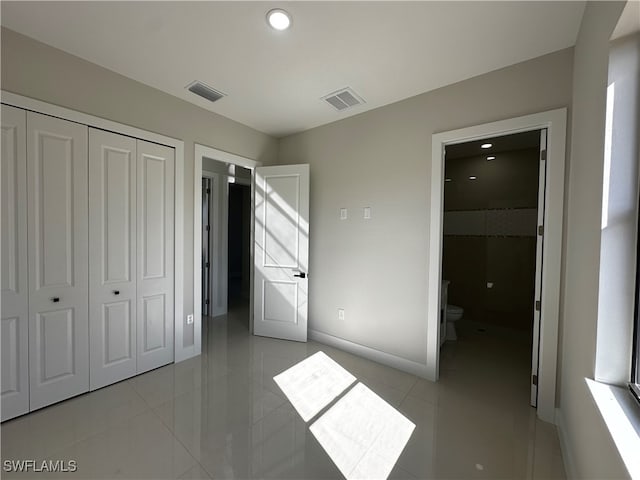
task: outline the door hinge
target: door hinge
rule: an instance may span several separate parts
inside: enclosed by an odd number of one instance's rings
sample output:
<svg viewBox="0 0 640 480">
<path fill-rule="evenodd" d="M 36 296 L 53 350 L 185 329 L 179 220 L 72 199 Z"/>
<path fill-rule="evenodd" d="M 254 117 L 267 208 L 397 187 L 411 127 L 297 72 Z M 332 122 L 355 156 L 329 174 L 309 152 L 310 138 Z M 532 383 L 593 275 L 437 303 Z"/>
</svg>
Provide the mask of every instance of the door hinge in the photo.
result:
<svg viewBox="0 0 640 480">
<path fill-rule="evenodd" d="M 207 188 L 206 191 L 207 194 L 210 194 L 211 192 L 210 188 Z"/>
<path fill-rule="evenodd" d="M 208 225 L 206 225 L 206 231 L 210 231 L 210 226 Z"/>
<path fill-rule="evenodd" d="M 544 234 L 544 227 L 545 226 L 542 225 L 538 226 L 538 234 L 539 236 L 543 236 Z"/>
<path fill-rule="evenodd" d="M 536 386 L 538 385 L 538 376 L 536 375 L 532 375 L 532 384 Z"/>
<path fill-rule="evenodd" d="M 210 265 L 209 262 L 206 262 L 205 265 L 206 268 L 209 268 Z"/>
<path fill-rule="evenodd" d="M 209 299 L 205 300 L 205 305 L 209 305 L 209 300 L 207 300 Z"/>
<path fill-rule="evenodd" d="M 547 159 L 547 151 L 545 150 L 541 150 L 540 155 L 540 160 L 542 161 L 546 161 Z"/>
<path fill-rule="evenodd" d="M 535 303 L 535 310 L 537 311 L 541 311 L 541 301 L 537 300 Z"/>
</svg>

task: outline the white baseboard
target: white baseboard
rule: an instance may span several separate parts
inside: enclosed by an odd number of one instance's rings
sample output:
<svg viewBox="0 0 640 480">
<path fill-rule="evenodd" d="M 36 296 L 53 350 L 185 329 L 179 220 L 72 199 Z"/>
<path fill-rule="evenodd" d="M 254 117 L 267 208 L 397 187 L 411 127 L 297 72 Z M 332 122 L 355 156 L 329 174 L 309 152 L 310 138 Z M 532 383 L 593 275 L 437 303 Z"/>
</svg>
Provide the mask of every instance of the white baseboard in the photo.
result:
<svg viewBox="0 0 640 480">
<path fill-rule="evenodd" d="M 577 472 L 573 455 L 571 448 L 571 444 L 567 436 L 563 415 L 561 409 L 556 408 L 555 417 L 555 423 L 557 428 L 563 460 L 567 477 L 568 479 L 577 478 Z"/>
<path fill-rule="evenodd" d="M 391 354 L 368 347 L 337 337 L 319 331 L 308 329 L 308 337 L 312 340 L 334 347 L 385 365 L 423 378 L 427 378 L 427 365 L 416 362 Z"/>
</svg>

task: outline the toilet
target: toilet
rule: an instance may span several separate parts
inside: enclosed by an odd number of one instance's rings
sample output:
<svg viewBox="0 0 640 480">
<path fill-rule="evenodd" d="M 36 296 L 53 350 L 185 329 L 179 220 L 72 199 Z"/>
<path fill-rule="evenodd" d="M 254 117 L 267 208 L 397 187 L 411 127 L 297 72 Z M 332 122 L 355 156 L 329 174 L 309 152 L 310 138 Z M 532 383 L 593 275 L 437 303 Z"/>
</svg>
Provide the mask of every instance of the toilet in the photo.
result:
<svg viewBox="0 0 640 480">
<path fill-rule="evenodd" d="M 446 309 L 446 340 L 457 340 L 457 336 L 455 328 L 455 322 L 462 318 L 464 312 L 464 308 L 451 304 L 447 304 Z"/>
</svg>

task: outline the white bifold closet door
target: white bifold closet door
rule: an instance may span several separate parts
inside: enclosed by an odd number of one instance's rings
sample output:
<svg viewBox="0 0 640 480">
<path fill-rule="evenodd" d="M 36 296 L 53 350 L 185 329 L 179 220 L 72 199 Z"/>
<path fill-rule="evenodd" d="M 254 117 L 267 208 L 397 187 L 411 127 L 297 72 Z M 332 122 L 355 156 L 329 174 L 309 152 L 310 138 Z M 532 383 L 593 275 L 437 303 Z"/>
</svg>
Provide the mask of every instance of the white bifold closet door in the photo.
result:
<svg viewBox="0 0 640 480">
<path fill-rule="evenodd" d="M 27 112 L 27 175 L 29 286 L 29 336 L 30 410 L 35 409 L 87 391 L 89 386 L 88 297 L 88 271 L 87 126 L 48 116 Z"/>
<path fill-rule="evenodd" d="M 174 174 L 175 152 L 173 148 L 138 140 L 137 145 L 137 341 L 137 373 L 141 373 L 172 362 L 174 358 L 174 199 Z"/>
<path fill-rule="evenodd" d="M 136 316 L 137 310 L 136 279 L 136 201 L 137 176 L 136 139 L 129 137 L 91 128 L 89 132 L 89 268 L 90 368 L 90 389 L 94 390 L 137 374 L 136 341 Z"/>
<path fill-rule="evenodd" d="M 3 105 L 1 110 L 2 127 L 0 167 L 1 217 L 1 332 L 1 421 L 29 412 L 28 301 L 27 247 L 26 137 L 26 111 Z"/>
<path fill-rule="evenodd" d="M 89 160 L 90 314 L 91 390 L 95 389 L 172 362 L 174 357 L 173 286 L 174 263 L 173 252 L 174 226 L 174 149 L 96 129 L 89 129 Z"/>
</svg>

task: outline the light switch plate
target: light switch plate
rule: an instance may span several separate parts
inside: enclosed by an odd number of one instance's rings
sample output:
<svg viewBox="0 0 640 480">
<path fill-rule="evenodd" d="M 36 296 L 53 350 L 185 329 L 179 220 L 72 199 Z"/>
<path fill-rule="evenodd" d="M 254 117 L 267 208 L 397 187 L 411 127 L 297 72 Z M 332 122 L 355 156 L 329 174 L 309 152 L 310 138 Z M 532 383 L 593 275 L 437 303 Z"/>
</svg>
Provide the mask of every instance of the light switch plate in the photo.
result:
<svg viewBox="0 0 640 480">
<path fill-rule="evenodd" d="M 340 219 L 342 220 L 346 220 L 348 217 L 347 209 L 345 208 L 341 208 L 340 211 Z"/>
<path fill-rule="evenodd" d="M 340 308 L 338 310 L 338 319 L 340 320 L 344 320 L 345 318 L 345 313 L 344 309 Z"/>
<path fill-rule="evenodd" d="M 371 208 L 369 207 L 364 207 L 363 212 L 364 219 L 371 219 Z"/>
</svg>

